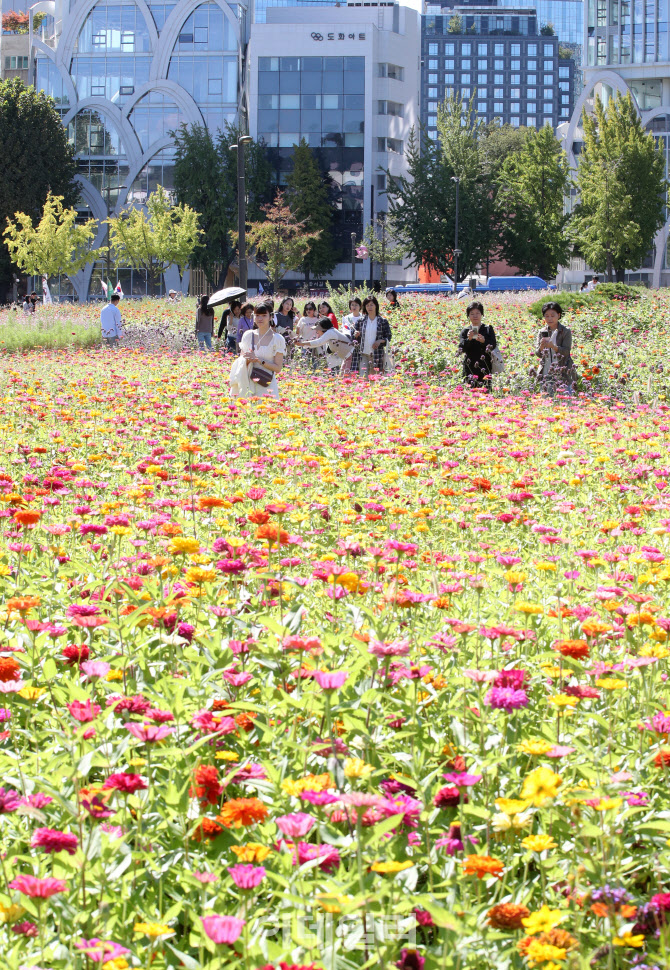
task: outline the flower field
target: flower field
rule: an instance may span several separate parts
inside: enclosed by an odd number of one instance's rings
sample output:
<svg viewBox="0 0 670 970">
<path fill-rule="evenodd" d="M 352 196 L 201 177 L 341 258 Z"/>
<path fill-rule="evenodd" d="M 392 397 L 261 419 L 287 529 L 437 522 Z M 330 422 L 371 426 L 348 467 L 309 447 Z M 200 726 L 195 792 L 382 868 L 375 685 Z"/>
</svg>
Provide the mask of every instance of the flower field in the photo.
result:
<svg viewBox="0 0 670 970">
<path fill-rule="evenodd" d="M 611 383 L 619 363 L 643 397 L 598 393 L 554 401 L 503 385 L 494 396 L 473 395 L 420 369 L 368 384 L 289 372 L 280 382 L 281 398 L 234 402 L 226 397 L 229 357 L 171 351 L 46 350 L 2 356 L 0 496 L 0 770 L 0 942 L 2 967 L 53 970 L 201 970 L 344 970 L 369 967 L 409 970 L 616 970 L 670 967 L 670 706 L 667 681 L 670 652 L 670 407 L 649 376 L 646 333 L 661 326 L 668 304 L 656 295 L 606 320 L 588 317 L 590 368 L 600 365 Z M 518 373 L 531 360 L 519 335 L 535 331 L 523 307 L 510 302 L 487 310 Z M 407 361 L 425 337 L 433 355 L 441 342 L 438 312 L 415 301 L 395 330 Z M 463 306 L 445 311 L 450 341 Z"/>
</svg>

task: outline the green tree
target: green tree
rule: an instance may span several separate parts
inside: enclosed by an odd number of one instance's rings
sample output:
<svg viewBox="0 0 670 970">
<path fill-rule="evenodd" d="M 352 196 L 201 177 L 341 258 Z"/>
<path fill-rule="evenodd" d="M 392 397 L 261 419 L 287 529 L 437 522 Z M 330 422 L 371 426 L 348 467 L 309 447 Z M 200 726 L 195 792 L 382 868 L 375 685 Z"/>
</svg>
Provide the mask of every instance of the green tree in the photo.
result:
<svg viewBox="0 0 670 970">
<path fill-rule="evenodd" d="M 381 267 L 380 282 L 382 287 L 386 286 L 387 263 L 398 263 L 408 254 L 406 245 L 399 238 L 398 232 L 393 222 L 386 217 L 386 213 L 381 212 L 376 215 L 375 225 L 369 224 L 365 229 L 362 248 L 373 263 L 377 263 Z"/>
<path fill-rule="evenodd" d="M 308 231 L 305 222 L 297 220 L 286 202 L 284 191 L 279 191 L 273 204 L 262 206 L 263 218 L 248 225 L 246 238 L 250 256 L 262 270 L 271 283 L 275 292 L 286 273 L 300 269 L 312 242 L 318 238 L 320 231 Z"/>
<path fill-rule="evenodd" d="M 625 97 L 618 94 L 605 109 L 599 99 L 595 98 L 595 114 L 583 116 L 584 145 L 579 157 L 576 183 L 580 196 L 571 224 L 572 237 L 589 265 L 599 272 L 606 271 L 611 282 L 615 271 L 617 281 L 623 281 L 625 269 L 637 269 L 652 248 L 655 234 L 663 224 L 668 184 L 665 179 L 664 155 L 657 145 L 653 135 L 644 130 L 629 92 Z"/>
<path fill-rule="evenodd" d="M 530 132 L 521 150 L 507 157 L 500 170 L 496 203 L 499 217 L 502 258 L 527 274 L 537 275 L 547 280 L 555 277 L 558 265 L 566 263 L 569 257 L 570 247 L 566 229 L 570 217 L 564 213 L 564 198 L 569 185 L 569 170 L 566 156 L 554 134 L 550 125 L 545 125 L 541 130 Z"/>
<path fill-rule="evenodd" d="M 296 220 L 302 221 L 309 232 L 318 233 L 312 241 L 306 253 L 302 263 L 307 288 L 309 288 L 310 275 L 321 276 L 331 273 L 341 254 L 333 242 L 334 207 L 330 196 L 328 184 L 317 162 L 314 153 L 303 138 L 298 146 L 294 146 L 293 163 L 293 170 L 287 177 L 286 200 Z"/>
<path fill-rule="evenodd" d="M 159 185 L 147 200 L 146 209 L 134 208 L 126 209 L 118 216 L 107 219 L 110 229 L 110 239 L 115 265 L 145 269 L 152 293 L 162 274 L 171 265 L 177 263 L 181 274 L 188 264 L 202 234 L 198 224 L 199 214 L 187 205 L 173 204 L 168 193 Z"/>
<path fill-rule="evenodd" d="M 448 26 L 448 32 L 454 34 L 463 34 L 463 22 L 462 18 L 459 14 L 455 14 L 449 19 Z"/>
<path fill-rule="evenodd" d="M 74 152 L 68 143 L 67 134 L 52 100 L 43 93 L 24 86 L 19 78 L 0 82 L 0 155 L 3 169 L 0 181 L 0 226 L 5 227 L 7 219 L 19 211 L 36 220 L 40 218 L 49 191 L 63 198 L 63 206 L 68 207 L 76 204 L 79 194 L 74 178 L 76 171 Z M 4 242 L 0 247 L 0 294 L 10 285 L 13 273 L 12 263 L 7 246 Z"/>
<path fill-rule="evenodd" d="M 494 230 L 495 212 L 489 177 L 485 169 L 482 145 L 486 130 L 484 124 L 476 118 L 472 103 L 464 108 L 460 99 L 451 98 L 438 108 L 438 138 L 434 140 L 425 137 L 420 151 L 414 132 L 410 134 L 406 151 L 409 175 L 398 177 L 387 171 L 389 210 L 399 239 L 413 258 L 413 265 L 422 264 L 439 272 L 453 274 L 454 260 L 456 184 L 452 179 L 459 178 L 459 239 L 458 280 L 471 275 L 496 247 Z"/>
<path fill-rule="evenodd" d="M 174 134 L 176 150 L 175 167 L 175 190 L 178 203 L 189 205 L 199 213 L 203 234 L 193 254 L 191 265 L 204 271 L 209 285 L 213 288 L 223 285 L 229 267 L 236 256 L 236 246 L 233 240 L 237 232 L 238 181 L 237 176 L 237 152 L 230 150 L 242 133 L 240 129 L 228 124 L 214 137 L 209 129 L 196 125 L 189 128 L 184 124 Z M 272 170 L 263 144 L 255 142 L 245 145 L 245 187 L 248 219 L 255 220 L 261 218 L 261 206 L 271 201 L 273 196 Z"/>
<path fill-rule="evenodd" d="M 62 196 L 54 196 L 49 192 L 39 221 L 34 226 L 32 216 L 22 212 L 15 213 L 14 221 L 7 219 L 8 224 L 3 234 L 12 259 L 22 272 L 32 276 L 56 276 L 62 273 L 73 274 L 97 258 L 99 251 L 90 249 L 90 243 L 95 236 L 97 223 L 94 218 L 77 225 L 77 211 L 73 208 L 64 208 Z"/>
<path fill-rule="evenodd" d="M 540 32 L 541 36 L 555 36 L 555 31 L 553 23 L 548 22 L 541 25 Z"/>
</svg>

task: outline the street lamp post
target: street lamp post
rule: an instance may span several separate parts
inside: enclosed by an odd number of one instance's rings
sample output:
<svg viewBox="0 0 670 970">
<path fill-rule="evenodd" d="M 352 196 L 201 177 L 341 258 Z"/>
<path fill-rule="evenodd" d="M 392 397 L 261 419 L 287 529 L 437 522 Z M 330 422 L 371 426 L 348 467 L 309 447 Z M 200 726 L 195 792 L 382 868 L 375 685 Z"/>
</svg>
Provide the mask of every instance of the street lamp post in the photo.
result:
<svg viewBox="0 0 670 970">
<path fill-rule="evenodd" d="M 110 226 L 109 221 L 107 223 L 107 256 L 106 260 L 107 270 L 107 285 L 110 281 L 111 269 L 111 245 Z M 111 182 L 108 181 L 106 193 L 107 195 L 107 212 L 108 220 L 111 218 Z M 126 184 L 117 186 L 117 191 L 118 193 L 127 188 Z"/>
<path fill-rule="evenodd" d="M 454 252 L 454 273 L 453 290 L 455 297 L 457 294 L 458 259 L 461 252 L 458 247 L 459 217 L 459 191 L 460 179 L 453 176 L 451 180 L 455 183 L 456 190 L 455 205 L 455 229 Z"/>
<path fill-rule="evenodd" d="M 351 237 L 351 291 L 354 292 L 356 284 L 356 233 L 352 232 Z"/>
<path fill-rule="evenodd" d="M 236 145 L 230 146 L 230 150 L 237 151 L 238 210 L 238 268 L 239 286 L 245 290 L 247 289 L 246 228 L 246 205 L 245 182 L 245 145 L 254 141 L 250 135 L 242 135 Z"/>
</svg>

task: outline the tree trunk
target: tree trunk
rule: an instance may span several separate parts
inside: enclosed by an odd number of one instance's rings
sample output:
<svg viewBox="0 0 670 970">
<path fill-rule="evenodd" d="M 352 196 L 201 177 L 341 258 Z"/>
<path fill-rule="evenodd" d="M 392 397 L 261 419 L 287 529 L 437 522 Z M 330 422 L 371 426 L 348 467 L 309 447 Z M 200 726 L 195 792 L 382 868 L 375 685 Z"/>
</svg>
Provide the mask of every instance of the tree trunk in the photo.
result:
<svg viewBox="0 0 670 970">
<path fill-rule="evenodd" d="M 613 282 L 613 261 L 611 252 L 608 252 L 607 257 L 607 276 L 608 282 Z"/>
<path fill-rule="evenodd" d="M 309 297 L 310 287 L 310 269 L 308 265 L 305 268 L 305 285 L 308 297 Z"/>
<path fill-rule="evenodd" d="M 625 283 L 625 268 L 616 268 L 615 272 L 616 274 L 616 283 Z"/>
</svg>

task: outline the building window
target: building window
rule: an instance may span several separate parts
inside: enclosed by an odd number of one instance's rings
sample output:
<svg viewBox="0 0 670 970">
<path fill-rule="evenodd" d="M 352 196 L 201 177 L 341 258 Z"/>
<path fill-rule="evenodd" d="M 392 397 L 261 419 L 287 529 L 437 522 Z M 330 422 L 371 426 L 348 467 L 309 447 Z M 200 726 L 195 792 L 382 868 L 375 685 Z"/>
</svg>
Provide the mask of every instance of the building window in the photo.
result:
<svg viewBox="0 0 670 970">
<path fill-rule="evenodd" d="M 531 99 L 535 99 L 536 95 L 536 89 L 534 88 L 530 88 L 530 86 L 527 90 L 527 98 Z"/>
<path fill-rule="evenodd" d="M 494 68 L 496 71 L 500 71 L 504 70 L 504 60 L 495 60 L 494 63 Z"/>
<path fill-rule="evenodd" d="M 569 104 L 570 100 L 569 94 L 562 94 L 561 97 L 561 103 L 564 104 Z"/>
<path fill-rule="evenodd" d="M 502 113 L 503 109 L 503 103 L 501 102 L 494 102 L 493 108 L 495 112 L 497 112 Z"/>
<path fill-rule="evenodd" d="M 521 48 L 520 44 L 511 44 L 511 57 L 520 57 L 521 53 Z"/>
<path fill-rule="evenodd" d="M 479 85 L 486 84 L 488 80 L 488 78 L 487 74 L 478 74 L 477 79 L 478 86 Z"/>
<path fill-rule="evenodd" d="M 430 59 L 428 63 L 428 66 L 429 70 L 434 70 L 438 69 L 438 60 L 436 59 Z"/>
<path fill-rule="evenodd" d="M 477 109 L 479 113 L 486 113 L 487 109 L 487 105 L 485 101 L 480 101 L 477 105 Z"/>
<path fill-rule="evenodd" d="M 553 105 L 554 104 L 545 102 L 543 106 L 543 107 L 545 114 L 549 114 L 552 113 L 553 109 Z"/>
<path fill-rule="evenodd" d="M 559 78 L 570 78 L 570 71 L 569 67 L 565 66 L 559 66 Z"/>
<path fill-rule="evenodd" d="M 494 98 L 503 98 L 504 96 L 504 89 L 502 88 L 495 88 L 494 91 Z"/>
<path fill-rule="evenodd" d="M 470 70 L 471 68 L 471 63 L 470 59 L 463 59 L 461 62 L 461 70 Z"/>
<path fill-rule="evenodd" d="M 534 74 L 528 74 L 526 79 L 528 84 L 536 84 L 536 75 Z"/>
<path fill-rule="evenodd" d="M 437 119 L 437 115 L 435 114 L 429 114 L 428 117 L 428 124 L 432 126 L 436 125 Z"/>
<path fill-rule="evenodd" d="M 544 74 L 544 78 L 543 82 L 545 86 L 548 85 L 553 85 L 554 80 L 553 75 L 549 74 Z"/>
<path fill-rule="evenodd" d="M 480 44 L 482 43 L 478 44 L 478 54 L 481 55 L 486 55 L 488 51 L 488 47 L 487 44 Z"/>
<path fill-rule="evenodd" d="M 438 55 L 438 44 L 434 43 L 432 43 L 428 45 L 428 51 L 429 55 Z"/>
<path fill-rule="evenodd" d="M 535 100 L 529 100 L 526 107 L 527 111 L 531 111 L 531 112 L 536 110 L 536 105 L 534 101 Z"/>
<path fill-rule="evenodd" d="M 194 44 L 194 37 L 193 33 L 181 33 L 178 38 L 178 44 Z"/>
<path fill-rule="evenodd" d="M 134 94 L 134 85 L 121 85 L 118 93 L 122 96 L 129 96 Z"/>
<path fill-rule="evenodd" d="M 377 176 L 377 191 L 385 191 L 387 186 L 387 180 L 386 175 L 382 174 Z"/>
<path fill-rule="evenodd" d="M 447 70 L 453 70 L 455 66 L 455 61 L 452 59 L 446 59 L 444 63 L 444 69 Z"/>
<path fill-rule="evenodd" d="M 471 52 L 471 45 L 470 43 L 466 43 L 461 46 L 461 56 L 470 56 Z"/>
<path fill-rule="evenodd" d="M 569 116 L 569 108 L 567 107 L 561 107 L 561 117 L 565 118 Z"/>
<path fill-rule="evenodd" d="M 382 78 L 389 78 L 401 81 L 404 79 L 404 68 L 398 66 L 393 64 L 379 63 L 378 66 L 378 76 Z M 434 63 L 437 67 L 437 62 L 430 61 L 430 67 Z"/>
<path fill-rule="evenodd" d="M 494 53 L 495 57 L 504 57 L 504 44 L 494 44 Z"/>
<path fill-rule="evenodd" d="M 399 154 L 403 154 L 403 144 L 402 140 L 392 138 L 378 137 L 377 140 L 377 152 L 389 152 Z"/>
<path fill-rule="evenodd" d="M 528 127 L 534 127 L 536 124 L 536 117 L 534 116 L 528 115 L 526 121 Z"/>
<path fill-rule="evenodd" d="M 438 80 L 438 76 L 437 73 L 429 73 L 428 76 L 428 83 L 431 84 L 437 84 Z"/>
<path fill-rule="evenodd" d="M 510 89 L 510 97 L 513 98 L 519 98 L 520 96 L 520 89 L 518 88 L 514 88 Z"/>
<path fill-rule="evenodd" d="M 462 74 L 461 75 L 461 83 L 467 85 L 471 83 L 471 75 L 468 73 L 464 73 Z"/>
<path fill-rule="evenodd" d="M 403 105 L 397 102 L 384 100 L 380 100 L 378 103 L 378 114 L 383 115 L 388 115 L 398 117 L 403 117 L 404 111 Z"/>
<path fill-rule="evenodd" d="M 511 125 L 514 127 L 520 127 L 520 118 L 518 117 L 512 117 L 510 120 Z"/>
<path fill-rule="evenodd" d="M 437 98 L 438 96 L 438 89 L 435 87 L 432 87 L 428 88 L 428 97 L 431 98 Z"/>
<path fill-rule="evenodd" d="M 543 94 L 545 100 L 553 100 L 553 89 L 551 88 L 544 88 Z"/>
<path fill-rule="evenodd" d="M 483 99 L 487 98 L 488 94 L 487 89 L 486 87 L 482 87 L 477 89 L 477 95 L 478 97 Z"/>
<path fill-rule="evenodd" d="M 512 74 L 510 78 L 510 83 L 513 84 L 520 84 L 521 78 L 520 74 Z"/>
<path fill-rule="evenodd" d="M 554 55 L 554 46 L 551 44 L 545 44 L 544 47 L 544 56 L 546 57 L 550 57 Z"/>
<path fill-rule="evenodd" d="M 437 101 L 429 101 L 428 104 L 428 111 L 433 111 L 433 112 L 437 110 Z"/>
<path fill-rule="evenodd" d="M 488 61 L 485 59 L 480 59 L 479 58 L 477 68 L 478 66 L 478 70 L 484 70 L 484 71 L 488 69 Z"/>
<path fill-rule="evenodd" d="M 535 44 L 529 44 L 527 47 L 527 55 L 530 56 L 536 56 L 537 54 L 537 45 Z"/>
<path fill-rule="evenodd" d="M 455 52 L 455 45 L 452 43 L 446 43 L 444 46 L 444 52 L 445 56 L 453 56 Z"/>
<path fill-rule="evenodd" d="M 545 60 L 544 63 L 544 70 L 547 71 L 553 71 L 553 69 L 554 65 L 552 60 Z"/>
<path fill-rule="evenodd" d="M 520 110 L 520 104 L 517 102 L 512 102 L 510 105 L 510 110 L 511 114 L 519 114 Z"/>
<path fill-rule="evenodd" d="M 445 84 L 452 85 L 454 84 L 454 74 L 450 73 L 451 74 L 445 74 L 444 76 L 444 80 Z"/>
<path fill-rule="evenodd" d="M 510 70 L 515 71 L 519 71 L 521 68 L 521 64 L 520 60 L 512 60 L 510 64 Z"/>
<path fill-rule="evenodd" d="M 561 81 L 560 81 L 558 85 L 559 89 L 562 91 L 569 92 L 570 87 L 569 82 Z"/>
<path fill-rule="evenodd" d="M 260 57 L 258 61 L 258 68 L 259 72 L 267 72 L 271 71 L 274 72 L 279 71 L 279 57 Z"/>
<path fill-rule="evenodd" d="M 535 60 L 528 60 L 526 64 L 526 69 L 529 71 L 535 71 L 537 68 L 537 61 Z"/>
<path fill-rule="evenodd" d="M 505 84 L 504 83 L 504 78 L 503 74 L 495 74 L 494 77 L 494 84 L 499 85 Z"/>
<path fill-rule="evenodd" d="M 462 88 L 461 89 L 461 96 L 462 100 L 469 99 L 471 95 L 471 91 L 469 87 L 464 87 Z"/>
</svg>

